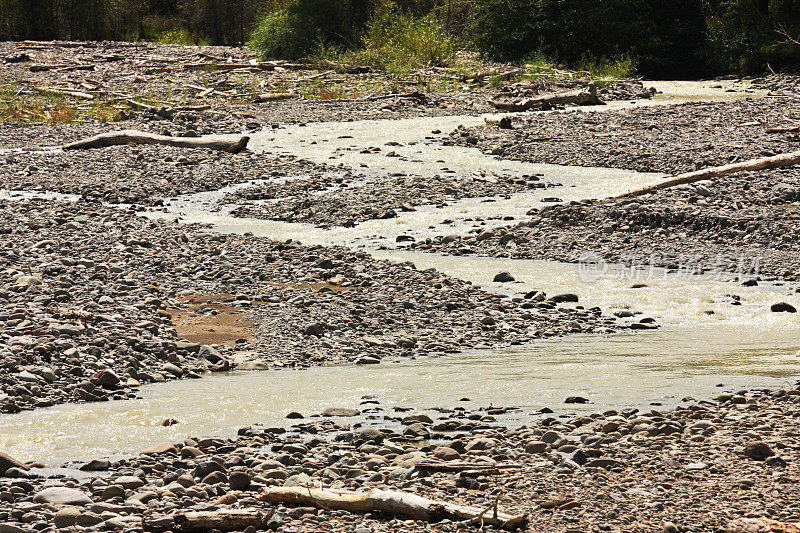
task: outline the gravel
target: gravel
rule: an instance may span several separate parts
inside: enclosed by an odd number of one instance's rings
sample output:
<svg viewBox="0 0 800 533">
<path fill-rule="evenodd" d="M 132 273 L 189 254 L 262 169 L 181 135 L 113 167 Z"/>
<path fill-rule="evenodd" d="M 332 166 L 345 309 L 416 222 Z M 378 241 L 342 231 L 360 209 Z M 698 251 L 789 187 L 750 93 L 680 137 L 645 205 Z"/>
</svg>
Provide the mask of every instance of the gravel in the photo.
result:
<svg viewBox="0 0 800 533">
<path fill-rule="evenodd" d="M 79 478 L 18 472 L 0 481 L 0 520 L 8 526 L 46 531 L 75 524 L 107 530 L 141 531 L 143 517 L 148 524 L 169 523 L 177 512 L 232 509 L 273 510 L 272 505 L 260 501 L 259 494 L 270 486 L 308 486 L 356 490 L 375 488 L 400 490 L 444 501 L 483 508 L 497 499 L 500 511 L 529 517 L 528 531 L 721 531 L 753 516 L 788 522 L 800 521 L 797 463 L 800 458 L 800 388 L 790 387 L 779 390 L 747 390 L 723 392 L 710 401 L 687 398 L 673 411 L 625 409 L 580 415 L 544 416 L 521 428 L 507 421 L 514 408 L 437 408 L 428 413 L 398 411 L 371 395 L 343 417 L 312 415 L 287 429 L 254 425 L 239 429 L 236 438 L 195 437 L 176 443 L 166 443 L 133 457 L 114 460 L 102 477 Z M 266 529 L 285 531 L 430 531 L 456 531 L 460 526 L 448 521 L 430 524 L 381 513 L 358 513 L 278 504 Z M 518 467 L 475 476 L 427 470 L 429 464 L 470 464 L 476 467 L 510 463 Z M 379 415 L 384 422 L 369 421 Z M 73 506 L 57 505 L 68 500 Z"/>
</svg>

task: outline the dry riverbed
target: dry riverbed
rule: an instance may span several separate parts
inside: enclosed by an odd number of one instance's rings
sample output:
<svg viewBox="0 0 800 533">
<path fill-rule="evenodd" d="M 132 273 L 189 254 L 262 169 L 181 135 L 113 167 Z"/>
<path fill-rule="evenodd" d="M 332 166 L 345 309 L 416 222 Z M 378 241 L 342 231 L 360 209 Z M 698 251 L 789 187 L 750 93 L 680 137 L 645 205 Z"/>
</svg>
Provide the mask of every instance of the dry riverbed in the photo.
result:
<svg viewBox="0 0 800 533">
<path fill-rule="evenodd" d="M 240 216 L 342 227 L 469 198 L 496 198 L 551 186 L 534 175 L 421 177 L 309 162 L 302 155 L 220 154 L 161 147 L 116 147 L 84 152 L 30 151 L 123 127 L 181 136 L 252 131 L 288 123 L 486 113 L 495 90 L 481 77 L 438 72 L 419 83 L 398 83 L 379 74 L 284 64 L 264 65 L 246 50 L 117 43 L 1 43 L 0 69 L 24 101 L 14 121 L 0 124 L 0 149 L 16 149 L 0 153 L 0 189 L 69 193 L 73 199 L 0 198 L 0 417 L 57 404 L 133 399 L 147 383 L 194 378 L 235 368 L 258 370 L 340 363 L 386 364 L 386 360 L 527 343 L 540 338 L 652 328 L 652 318 L 610 317 L 575 294 L 530 293 L 525 297 L 506 298 L 437 271 L 376 259 L 365 252 L 254 236 L 215 234 L 210 227 L 143 218 L 137 206 L 161 206 L 166 198 L 255 181 L 225 197 Z M 287 531 L 454 531 L 464 524 L 417 522 L 379 512 L 361 513 L 263 503 L 258 497 L 266 487 L 391 488 L 450 502 L 528 515 L 530 531 L 768 531 L 747 519 L 763 517 L 799 523 L 800 390 L 789 382 L 782 390 L 725 390 L 715 399 L 685 399 L 678 409 L 663 412 L 625 407 L 588 415 L 544 410 L 523 427 L 513 421 L 514 407 L 435 406 L 433 417 L 367 394 L 359 405 L 333 406 L 325 413 L 285 413 L 296 425 L 241 428 L 234 439 L 208 436 L 163 443 L 130 458 L 97 458 L 66 474 L 34 469 L 0 455 L 0 532 L 72 530 L 174 530 L 174 513 L 245 509 L 271 515 L 262 528 Z M 751 173 L 659 192 L 636 200 L 583 201 L 532 209 L 529 219 L 501 229 L 464 228 L 412 244 L 419 251 L 581 261 L 589 252 L 594 260 L 733 271 L 746 267 L 741 279 L 751 285 L 758 276 L 798 280 L 800 172 L 790 169 Z M 771 76 L 752 83 L 775 98 L 659 106 L 597 113 L 577 111 L 519 115 L 510 130 L 487 126 L 437 134 L 425 143 L 474 146 L 503 159 L 672 173 L 792 150 L 797 138 L 765 130 L 800 119 L 796 77 Z M 645 85 L 627 82 L 602 93 L 609 99 L 645 98 Z M 90 94 L 80 106 L 72 100 L 35 100 L 40 88 Z M 431 472 L 462 463 L 511 468 L 478 472 Z M 298 98 L 257 102 L 260 94 L 286 92 Z M 522 96 L 538 89 L 511 83 L 505 93 Z M 373 147 L 390 155 L 392 146 Z"/>
</svg>

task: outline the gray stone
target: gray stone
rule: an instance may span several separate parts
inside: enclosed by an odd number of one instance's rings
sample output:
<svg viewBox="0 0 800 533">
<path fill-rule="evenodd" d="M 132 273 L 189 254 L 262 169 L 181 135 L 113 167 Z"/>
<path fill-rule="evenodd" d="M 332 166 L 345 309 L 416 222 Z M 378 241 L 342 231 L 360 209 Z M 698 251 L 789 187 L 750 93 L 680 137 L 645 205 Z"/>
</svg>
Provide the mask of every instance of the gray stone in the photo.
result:
<svg viewBox="0 0 800 533">
<path fill-rule="evenodd" d="M 512 282 L 516 279 L 508 273 L 510 272 L 504 271 L 499 273 L 494 276 L 493 281 L 501 283 Z"/>
<path fill-rule="evenodd" d="M 338 417 L 350 417 L 359 415 L 360 411 L 355 409 L 345 408 L 328 408 L 323 411 L 322 416 L 331 417 L 335 416 Z"/>
<path fill-rule="evenodd" d="M 40 491 L 33 496 L 33 501 L 37 503 L 44 503 L 56 505 L 71 505 L 82 506 L 92 503 L 92 500 L 84 493 L 76 489 L 65 487 L 49 487 Z"/>
<path fill-rule="evenodd" d="M 306 473 L 301 473 L 288 477 L 284 482 L 284 487 L 302 486 L 309 486 L 313 483 L 311 479 Z"/>
</svg>

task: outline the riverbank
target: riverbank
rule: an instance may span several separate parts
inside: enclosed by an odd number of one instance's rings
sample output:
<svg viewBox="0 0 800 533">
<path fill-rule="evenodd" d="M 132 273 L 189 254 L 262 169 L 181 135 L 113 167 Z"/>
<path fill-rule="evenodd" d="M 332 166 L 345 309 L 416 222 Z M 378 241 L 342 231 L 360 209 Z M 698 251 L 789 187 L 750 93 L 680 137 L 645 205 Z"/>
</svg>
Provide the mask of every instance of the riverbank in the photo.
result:
<svg viewBox="0 0 800 533">
<path fill-rule="evenodd" d="M 254 131 L 275 125 L 312 122 L 479 114 L 493 111 L 489 101 L 497 91 L 489 82 L 493 75 L 516 82 L 517 89 L 531 91 L 564 90 L 587 85 L 592 80 L 571 74 L 539 76 L 509 65 L 485 63 L 471 56 L 463 58 L 461 69 L 430 69 L 402 79 L 367 68 L 352 69 L 345 65 L 257 61 L 255 53 L 246 48 L 159 45 L 151 43 L 4 42 L 0 44 L 0 74 L 7 81 L 0 86 L 0 115 L 7 124 L 0 125 L 4 148 L 32 148 L 30 139 L 35 139 L 38 147 L 53 146 L 117 127 L 186 136 Z M 603 89 L 600 94 L 607 100 L 650 98 L 640 82 L 624 80 Z M 504 78 L 504 72 L 515 72 Z"/>
</svg>

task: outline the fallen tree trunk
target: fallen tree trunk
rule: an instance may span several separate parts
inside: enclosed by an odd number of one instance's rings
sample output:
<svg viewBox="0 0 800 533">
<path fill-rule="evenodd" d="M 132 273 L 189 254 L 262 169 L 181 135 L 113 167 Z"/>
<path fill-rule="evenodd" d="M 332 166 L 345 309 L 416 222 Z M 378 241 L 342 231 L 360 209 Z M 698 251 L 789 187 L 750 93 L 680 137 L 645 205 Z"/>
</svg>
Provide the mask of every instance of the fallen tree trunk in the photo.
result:
<svg viewBox="0 0 800 533">
<path fill-rule="evenodd" d="M 556 105 L 564 105 L 569 104 L 582 106 L 591 105 L 606 105 L 597 94 L 597 90 L 595 84 L 590 84 L 589 88 L 560 93 L 538 95 L 533 97 L 515 101 L 494 100 L 490 101 L 491 106 L 504 111 L 515 112 L 546 109 Z"/>
<path fill-rule="evenodd" d="M 277 68 L 288 70 L 296 70 L 311 69 L 309 65 L 277 61 L 271 62 L 236 63 L 218 62 L 211 63 L 207 62 L 182 64 L 183 70 L 202 70 L 211 71 L 222 70 L 226 71 L 242 69 L 273 70 Z"/>
<path fill-rule="evenodd" d="M 33 87 L 33 90 L 43 94 L 53 94 L 61 96 L 66 96 L 70 97 L 83 99 L 88 100 L 94 100 L 94 95 L 85 92 L 73 90 L 65 90 L 52 88 L 40 87 Z"/>
<path fill-rule="evenodd" d="M 422 101 L 427 101 L 427 96 L 419 91 L 413 91 L 406 93 L 393 93 L 381 95 L 371 95 L 366 97 L 365 100 L 374 101 L 395 98 L 409 98 L 416 99 Z"/>
<path fill-rule="evenodd" d="M 800 150 L 775 156 L 766 157 L 720 166 L 703 169 L 674 176 L 656 184 L 631 191 L 616 197 L 633 197 L 651 193 L 659 190 L 703 180 L 721 177 L 744 171 L 752 171 L 793 166 L 800 164 Z"/>
<path fill-rule="evenodd" d="M 381 512 L 429 522 L 438 522 L 445 519 L 456 521 L 475 521 L 509 530 L 515 530 L 527 525 L 527 515 L 514 516 L 495 510 L 489 514 L 489 509 L 483 509 L 433 500 L 405 492 L 374 489 L 367 492 L 358 492 L 338 490 L 326 490 L 302 487 L 269 487 L 261 494 L 261 499 L 266 502 L 313 506 L 329 510 L 343 510 L 351 512 Z"/>
<path fill-rule="evenodd" d="M 300 95 L 295 93 L 263 93 L 257 95 L 254 100 L 255 103 L 261 103 L 271 101 L 289 100 L 292 99 L 299 98 Z"/>
<path fill-rule="evenodd" d="M 174 137 L 133 130 L 122 130 L 100 134 L 86 139 L 63 145 L 62 150 L 91 149 L 130 144 L 145 144 L 149 145 L 156 144 L 185 148 L 200 148 L 216 150 L 232 153 L 238 153 L 245 149 L 249 141 L 249 136 L 243 136 L 235 140 L 211 136 L 192 138 Z"/>
<path fill-rule="evenodd" d="M 62 64 L 53 65 L 41 64 L 30 65 L 29 70 L 32 72 L 44 72 L 52 70 L 67 71 L 83 70 L 92 71 L 96 68 L 91 64 L 80 65 Z"/>
<path fill-rule="evenodd" d="M 198 532 L 205 532 L 213 530 L 226 531 L 241 531 L 251 526 L 257 529 L 263 529 L 275 511 L 269 513 L 259 509 L 218 509 L 220 510 L 190 512 L 184 511 L 169 515 L 156 515 L 143 518 L 142 525 L 144 531 L 157 533 L 169 531 L 185 533 Z"/>
<path fill-rule="evenodd" d="M 795 133 L 800 132 L 800 126 L 795 125 L 793 126 L 782 126 L 772 127 L 765 130 L 767 134 L 778 133 Z"/>
</svg>

